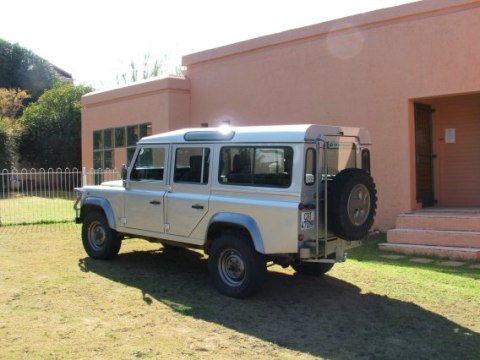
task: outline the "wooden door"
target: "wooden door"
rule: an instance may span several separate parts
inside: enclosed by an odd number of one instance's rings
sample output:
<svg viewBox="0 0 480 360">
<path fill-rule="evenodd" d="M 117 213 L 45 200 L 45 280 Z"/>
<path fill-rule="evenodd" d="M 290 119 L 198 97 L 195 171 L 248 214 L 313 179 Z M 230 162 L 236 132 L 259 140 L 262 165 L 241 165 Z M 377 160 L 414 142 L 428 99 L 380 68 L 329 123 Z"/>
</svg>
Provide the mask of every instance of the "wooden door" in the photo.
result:
<svg viewBox="0 0 480 360">
<path fill-rule="evenodd" d="M 414 103 L 415 129 L 416 159 L 416 197 L 418 202 L 421 202 L 424 207 L 432 206 L 435 204 L 434 185 L 433 158 L 434 160 L 433 147 L 432 122 L 432 113 L 434 109 L 429 105 Z"/>
</svg>

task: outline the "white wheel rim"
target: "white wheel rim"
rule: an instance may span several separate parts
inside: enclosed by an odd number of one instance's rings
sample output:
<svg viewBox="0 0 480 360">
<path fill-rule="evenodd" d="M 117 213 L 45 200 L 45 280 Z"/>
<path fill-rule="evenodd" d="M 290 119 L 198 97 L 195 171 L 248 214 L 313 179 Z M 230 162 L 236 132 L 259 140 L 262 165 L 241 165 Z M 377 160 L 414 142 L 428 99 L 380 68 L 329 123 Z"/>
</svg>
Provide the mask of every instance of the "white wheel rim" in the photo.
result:
<svg viewBox="0 0 480 360">
<path fill-rule="evenodd" d="M 359 226 L 365 223 L 370 213 L 370 194 L 368 189 L 365 185 L 361 184 L 355 185 L 350 193 L 347 204 L 347 210 L 349 219 L 354 226 Z"/>
<path fill-rule="evenodd" d="M 98 251 L 102 249 L 105 243 L 107 235 L 105 229 L 99 221 L 93 221 L 90 225 L 88 229 L 88 240 L 91 247 L 96 251 Z"/>
<path fill-rule="evenodd" d="M 220 255 L 218 261 L 218 271 L 221 278 L 228 286 L 234 287 L 238 287 L 242 285 L 244 281 L 245 277 L 246 268 L 244 260 L 240 252 L 235 249 L 230 249 L 223 250 Z"/>
</svg>

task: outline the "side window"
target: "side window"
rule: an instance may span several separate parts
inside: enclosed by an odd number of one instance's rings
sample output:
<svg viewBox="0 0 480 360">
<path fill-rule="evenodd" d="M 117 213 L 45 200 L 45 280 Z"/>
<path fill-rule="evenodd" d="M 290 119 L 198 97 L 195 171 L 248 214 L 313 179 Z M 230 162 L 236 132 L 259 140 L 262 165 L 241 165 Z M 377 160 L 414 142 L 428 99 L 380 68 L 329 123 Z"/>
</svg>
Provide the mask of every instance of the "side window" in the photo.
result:
<svg viewBox="0 0 480 360">
<path fill-rule="evenodd" d="M 305 163 L 305 169 L 304 180 L 306 185 L 311 185 L 315 183 L 316 171 L 316 157 L 315 150 L 312 148 L 308 148 L 306 152 Z"/>
<path fill-rule="evenodd" d="M 207 184 L 208 180 L 210 159 L 210 148 L 193 148 L 189 147 L 187 148 L 177 148 L 175 155 L 174 182 L 179 183 L 190 183 Z"/>
<path fill-rule="evenodd" d="M 222 148 L 220 153 L 219 182 L 223 184 L 232 185 L 258 186 L 277 187 L 287 187 L 291 186 L 293 158 L 293 149 L 289 147 L 255 147 L 226 147 Z"/>
<path fill-rule="evenodd" d="M 150 181 L 162 181 L 164 176 L 165 152 L 165 148 L 154 148 L 144 147 L 141 148 L 135 161 L 134 167 L 131 172 L 130 179 L 137 181 L 145 180 Z"/>
</svg>

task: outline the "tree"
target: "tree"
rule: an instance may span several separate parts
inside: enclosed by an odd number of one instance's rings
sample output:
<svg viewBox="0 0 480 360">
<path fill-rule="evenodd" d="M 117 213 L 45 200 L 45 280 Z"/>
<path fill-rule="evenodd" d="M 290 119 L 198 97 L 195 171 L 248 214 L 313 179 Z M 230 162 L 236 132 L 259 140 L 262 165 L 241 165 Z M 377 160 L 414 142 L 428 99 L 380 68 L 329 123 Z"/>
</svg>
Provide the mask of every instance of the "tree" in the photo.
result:
<svg viewBox="0 0 480 360">
<path fill-rule="evenodd" d="M 11 138 L 9 135 L 8 131 L 3 124 L 0 123 L 0 173 L 4 169 L 9 169 L 12 165 L 13 158 L 11 142 Z"/>
<path fill-rule="evenodd" d="M 6 118 L 11 119 L 16 119 L 17 116 L 23 108 L 23 101 L 31 97 L 25 90 L 17 89 L 12 89 L 0 88 L 0 121 Z"/>
<path fill-rule="evenodd" d="M 24 107 L 23 102 L 30 97 L 26 91 L 18 89 L 8 89 L 0 88 L 0 169 L 10 168 L 14 163 L 16 151 L 16 141 L 20 128 L 17 117 L 20 114 Z"/>
<path fill-rule="evenodd" d="M 165 63 L 169 60 L 168 56 L 164 55 L 161 59 L 153 61 L 155 62 L 151 66 L 150 59 L 150 54 L 144 55 L 142 66 L 140 70 L 136 62 L 132 60 L 130 63 L 130 68 L 128 72 L 124 72 L 120 75 L 117 74 L 116 78 L 117 84 L 125 84 L 138 81 L 147 79 L 167 74 L 167 69 L 165 69 Z M 180 75 L 180 68 L 176 68 L 176 75 Z"/>
<path fill-rule="evenodd" d="M 56 74 L 51 64 L 35 54 L 31 51 L 16 44 L 12 44 L 0 38 L 0 88 L 7 88 L 11 89 L 16 88 L 24 89 L 30 93 L 33 101 L 37 99 L 46 89 L 51 89 L 57 80 Z"/>
<path fill-rule="evenodd" d="M 77 86 L 70 83 L 57 83 L 51 90 L 47 90 L 37 101 L 27 106 L 20 120 L 23 127 L 19 140 L 19 148 L 20 162 L 26 162 L 35 167 L 52 168 L 81 167 L 81 96 L 93 90 L 89 87 Z"/>
</svg>

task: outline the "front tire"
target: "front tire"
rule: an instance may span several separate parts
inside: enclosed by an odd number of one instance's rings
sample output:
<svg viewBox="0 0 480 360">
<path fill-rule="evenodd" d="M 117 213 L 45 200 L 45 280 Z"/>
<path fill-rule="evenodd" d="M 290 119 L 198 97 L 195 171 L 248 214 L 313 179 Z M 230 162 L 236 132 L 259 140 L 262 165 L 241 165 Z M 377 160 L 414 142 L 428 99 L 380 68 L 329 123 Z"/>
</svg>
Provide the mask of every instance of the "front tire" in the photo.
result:
<svg viewBox="0 0 480 360">
<path fill-rule="evenodd" d="M 85 251 L 91 258 L 107 260 L 116 256 L 120 250 L 122 241 L 121 238 L 116 231 L 110 228 L 107 220 L 104 214 L 98 211 L 94 211 L 87 214 L 83 222 L 82 229 L 82 240 Z"/>
<path fill-rule="evenodd" d="M 234 232 L 229 232 L 222 235 L 214 241 L 208 259 L 208 267 L 215 286 L 220 293 L 227 296 L 237 298 L 247 298 L 259 290 L 263 284 L 266 273 L 266 262 L 264 256 L 255 250 L 249 238 L 240 233 Z"/>
</svg>

